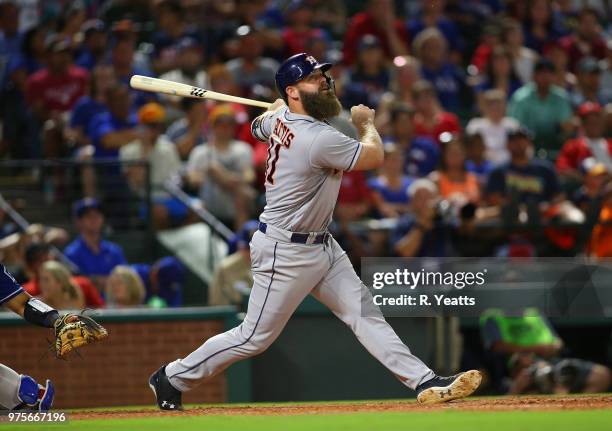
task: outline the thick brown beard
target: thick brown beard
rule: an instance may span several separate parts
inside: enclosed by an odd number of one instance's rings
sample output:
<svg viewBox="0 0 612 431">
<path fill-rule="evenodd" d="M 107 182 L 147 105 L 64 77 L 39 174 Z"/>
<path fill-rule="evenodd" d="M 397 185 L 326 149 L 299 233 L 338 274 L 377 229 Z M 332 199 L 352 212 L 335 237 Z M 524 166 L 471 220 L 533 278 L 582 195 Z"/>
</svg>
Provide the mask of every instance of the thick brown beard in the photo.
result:
<svg viewBox="0 0 612 431">
<path fill-rule="evenodd" d="M 342 107 L 338 99 L 333 91 L 327 92 L 320 91 L 316 93 L 311 93 L 298 90 L 299 92 L 303 107 L 307 114 L 316 119 L 322 121 L 336 116 L 340 114 Z"/>
</svg>

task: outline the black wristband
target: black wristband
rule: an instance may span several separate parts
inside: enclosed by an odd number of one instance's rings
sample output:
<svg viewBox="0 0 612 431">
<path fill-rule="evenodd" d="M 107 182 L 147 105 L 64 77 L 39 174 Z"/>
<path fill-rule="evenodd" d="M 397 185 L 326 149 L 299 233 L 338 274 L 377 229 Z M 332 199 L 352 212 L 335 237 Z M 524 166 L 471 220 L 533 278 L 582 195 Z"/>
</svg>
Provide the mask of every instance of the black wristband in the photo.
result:
<svg viewBox="0 0 612 431">
<path fill-rule="evenodd" d="M 24 308 L 24 319 L 29 322 L 35 325 L 45 327 L 52 328 L 55 322 L 59 317 L 59 312 L 36 298 L 30 298 Z"/>
</svg>

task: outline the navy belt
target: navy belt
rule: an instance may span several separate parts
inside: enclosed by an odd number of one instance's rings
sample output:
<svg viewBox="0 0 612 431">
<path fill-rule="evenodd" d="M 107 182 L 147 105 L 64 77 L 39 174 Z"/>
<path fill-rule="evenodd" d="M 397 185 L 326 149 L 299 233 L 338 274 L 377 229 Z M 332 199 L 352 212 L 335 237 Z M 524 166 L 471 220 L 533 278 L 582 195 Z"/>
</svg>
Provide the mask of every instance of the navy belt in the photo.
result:
<svg viewBox="0 0 612 431">
<path fill-rule="evenodd" d="M 322 244 L 327 241 L 329 234 L 328 232 L 319 233 L 315 235 L 311 242 L 308 241 L 312 234 L 306 233 L 297 233 L 293 232 L 295 233 L 291 233 L 290 242 L 294 243 L 305 244 Z M 267 224 L 259 221 L 259 231 L 265 234 L 267 229 Z"/>
</svg>

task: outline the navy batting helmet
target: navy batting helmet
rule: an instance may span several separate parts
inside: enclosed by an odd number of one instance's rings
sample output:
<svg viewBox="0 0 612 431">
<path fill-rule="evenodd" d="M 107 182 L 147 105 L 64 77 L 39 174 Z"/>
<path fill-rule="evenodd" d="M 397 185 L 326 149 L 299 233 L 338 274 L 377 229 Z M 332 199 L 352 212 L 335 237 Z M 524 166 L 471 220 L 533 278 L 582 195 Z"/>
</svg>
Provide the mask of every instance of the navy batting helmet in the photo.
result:
<svg viewBox="0 0 612 431">
<path fill-rule="evenodd" d="M 320 63 L 312 56 L 306 53 L 300 53 L 290 57 L 282 63 L 277 72 L 275 78 L 277 89 L 283 99 L 287 101 L 286 87 L 295 83 L 306 77 L 316 70 L 320 70 L 324 73 L 332 67 L 332 64 L 328 63 Z"/>
</svg>

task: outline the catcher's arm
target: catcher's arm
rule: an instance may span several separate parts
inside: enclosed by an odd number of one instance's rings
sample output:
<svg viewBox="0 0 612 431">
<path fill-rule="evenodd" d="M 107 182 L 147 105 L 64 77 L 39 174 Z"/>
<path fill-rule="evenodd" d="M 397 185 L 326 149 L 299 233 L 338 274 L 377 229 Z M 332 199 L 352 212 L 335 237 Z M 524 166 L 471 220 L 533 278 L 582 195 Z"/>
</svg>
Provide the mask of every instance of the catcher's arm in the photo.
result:
<svg viewBox="0 0 612 431">
<path fill-rule="evenodd" d="M 20 315 L 27 321 L 35 325 L 55 329 L 55 338 L 56 356 L 62 357 L 72 350 L 84 345 L 101 339 L 107 336 L 107 330 L 87 316 L 71 314 L 60 315 L 58 311 L 41 301 L 32 297 L 24 291 L 4 304 L 12 311 Z"/>
</svg>

